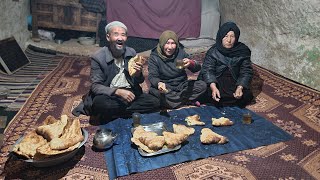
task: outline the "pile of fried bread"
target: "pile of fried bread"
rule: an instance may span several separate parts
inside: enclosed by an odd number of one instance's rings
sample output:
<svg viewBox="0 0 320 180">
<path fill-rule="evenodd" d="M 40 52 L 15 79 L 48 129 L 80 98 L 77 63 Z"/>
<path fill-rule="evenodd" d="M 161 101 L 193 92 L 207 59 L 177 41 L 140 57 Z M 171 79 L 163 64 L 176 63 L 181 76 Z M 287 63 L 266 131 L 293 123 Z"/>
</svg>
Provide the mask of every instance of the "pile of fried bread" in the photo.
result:
<svg viewBox="0 0 320 180">
<path fill-rule="evenodd" d="M 70 152 L 79 147 L 80 143 L 84 140 L 84 137 L 81 130 L 81 126 L 79 118 L 71 119 L 66 115 L 62 115 L 59 120 L 49 115 L 42 124 L 26 134 L 20 142 L 13 147 L 13 152 L 28 159 L 41 160 L 56 156 L 68 152 Z"/>
<path fill-rule="evenodd" d="M 171 149 L 181 144 L 185 141 L 186 141 L 189 136 L 195 132 L 194 128 L 187 127 L 183 125 L 181 125 L 173 124 L 173 128 L 174 132 L 163 131 L 161 136 L 157 134 L 157 133 L 149 131 L 145 131 L 144 127 L 143 126 L 139 126 L 134 130 L 133 135 L 131 139 L 131 141 L 143 150 L 147 152 L 148 153 L 152 153 L 157 151 L 163 148 L 164 147 L 170 148 Z"/>
<path fill-rule="evenodd" d="M 131 141 L 143 150 L 148 153 L 152 153 L 160 150 L 165 147 L 171 149 L 181 144 L 188 139 L 190 135 L 194 134 L 195 130 L 193 127 L 187 127 L 190 126 L 201 126 L 205 125 L 205 122 L 202 122 L 198 114 L 186 117 L 185 120 L 188 126 L 180 124 L 173 124 L 173 132 L 164 131 L 162 135 L 158 135 L 158 134 L 154 132 L 146 131 L 143 126 L 138 126 L 133 133 Z M 206 144 L 224 144 L 228 142 L 227 137 L 221 135 L 215 132 L 208 128 L 202 128 L 200 138 L 201 143 Z M 212 117 L 212 126 L 229 126 L 234 124 L 230 119 L 223 117 L 217 119 Z"/>
</svg>

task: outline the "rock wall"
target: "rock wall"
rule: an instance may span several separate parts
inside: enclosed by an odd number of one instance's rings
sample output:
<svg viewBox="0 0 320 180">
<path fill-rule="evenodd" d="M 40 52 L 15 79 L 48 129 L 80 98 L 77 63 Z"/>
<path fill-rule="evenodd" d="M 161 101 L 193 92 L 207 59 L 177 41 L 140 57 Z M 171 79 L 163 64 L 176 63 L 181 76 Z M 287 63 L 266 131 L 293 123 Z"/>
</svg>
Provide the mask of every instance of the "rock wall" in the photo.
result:
<svg viewBox="0 0 320 180">
<path fill-rule="evenodd" d="M 0 2 L 0 40 L 1 40 L 14 36 L 16 40 L 19 44 L 22 49 L 25 49 L 25 44 L 28 39 L 30 39 L 31 35 L 32 34 L 28 31 L 27 24 L 27 17 L 30 13 L 29 2 L 30 4 L 29 0 L 5 0 Z"/>
<path fill-rule="evenodd" d="M 305 85 L 315 89 L 320 90 L 320 1 L 318 0 L 229 0 L 220 0 L 220 5 L 221 19 L 222 23 L 228 21 L 233 21 L 237 23 L 241 31 L 240 40 L 249 46 L 252 51 L 252 61 L 256 64 Z"/>
</svg>

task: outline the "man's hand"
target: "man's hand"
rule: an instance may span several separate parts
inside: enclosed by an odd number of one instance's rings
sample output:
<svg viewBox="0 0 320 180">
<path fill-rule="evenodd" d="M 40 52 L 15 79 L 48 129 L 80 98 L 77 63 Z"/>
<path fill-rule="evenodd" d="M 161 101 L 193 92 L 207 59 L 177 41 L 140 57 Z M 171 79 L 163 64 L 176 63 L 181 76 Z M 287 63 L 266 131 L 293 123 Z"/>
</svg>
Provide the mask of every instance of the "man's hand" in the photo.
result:
<svg viewBox="0 0 320 180">
<path fill-rule="evenodd" d="M 168 92 L 168 88 L 167 90 L 165 83 L 161 82 L 159 82 L 158 85 L 158 89 L 160 92 L 161 93 L 167 93 Z"/>
<path fill-rule="evenodd" d="M 243 93 L 243 87 L 241 86 L 237 86 L 235 93 L 233 93 L 233 95 L 236 99 L 240 99 L 242 97 Z"/>
<path fill-rule="evenodd" d="M 115 95 L 119 96 L 120 97 L 126 101 L 128 102 L 132 102 L 135 98 L 135 96 L 131 91 L 123 89 L 118 89 L 115 91 Z"/>
<path fill-rule="evenodd" d="M 211 83 L 210 86 L 210 87 L 212 91 L 212 96 L 213 100 L 217 101 L 218 103 L 220 100 L 220 93 L 218 89 L 219 88 L 217 88 L 215 83 Z"/>
<path fill-rule="evenodd" d="M 141 75 L 141 73 L 143 69 L 143 64 L 140 62 L 135 62 L 133 68 L 137 71 L 134 73 L 134 77 L 135 75 L 136 77 Z"/>
</svg>

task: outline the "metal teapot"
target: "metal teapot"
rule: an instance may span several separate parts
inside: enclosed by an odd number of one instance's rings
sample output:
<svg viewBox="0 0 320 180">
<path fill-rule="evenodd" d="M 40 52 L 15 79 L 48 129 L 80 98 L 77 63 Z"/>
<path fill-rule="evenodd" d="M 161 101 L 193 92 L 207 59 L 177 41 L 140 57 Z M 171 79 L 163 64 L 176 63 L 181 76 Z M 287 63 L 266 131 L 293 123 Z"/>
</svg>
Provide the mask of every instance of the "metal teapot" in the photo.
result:
<svg viewBox="0 0 320 180">
<path fill-rule="evenodd" d="M 113 144 L 117 136 L 117 134 L 114 134 L 110 129 L 106 129 L 105 128 L 101 129 L 98 129 L 95 134 L 94 136 L 93 143 L 94 147 L 96 147 L 98 149 L 105 149 L 110 148 Z"/>
</svg>

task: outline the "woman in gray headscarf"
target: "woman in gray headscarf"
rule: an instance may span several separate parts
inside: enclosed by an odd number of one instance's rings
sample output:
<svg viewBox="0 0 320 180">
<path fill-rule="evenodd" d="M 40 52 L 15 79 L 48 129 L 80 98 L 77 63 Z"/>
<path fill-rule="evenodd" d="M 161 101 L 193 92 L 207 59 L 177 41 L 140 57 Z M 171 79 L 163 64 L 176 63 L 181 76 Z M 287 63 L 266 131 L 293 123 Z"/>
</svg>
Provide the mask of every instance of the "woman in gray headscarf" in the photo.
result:
<svg viewBox="0 0 320 180">
<path fill-rule="evenodd" d="M 201 65 L 197 62 L 193 60 L 189 59 L 189 55 L 179 46 L 178 38 L 175 32 L 168 30 L 162 33 L 159 39 L 157 47 L 152 50 L 148 63 L 149 80 L 151 84 L 150 93 L 159 98 L 160 98 L 162 106 L 168 108 L 176 108 L 182 105 L 186 104 L 195 103 L 199 106 L 200 104 L 195 100 L 206 91 L 206 85 L 204 81 L 198 80 L 188 80 L 187 74 L 185 69 L 188 69 L 192 72 L 196 72 L 201 69 Z M 181 60 L 184 62 L 182 64 L 183 68 L 181 69 L 177 68 L 176 65 L 177 60 Z"/>
</svg>

